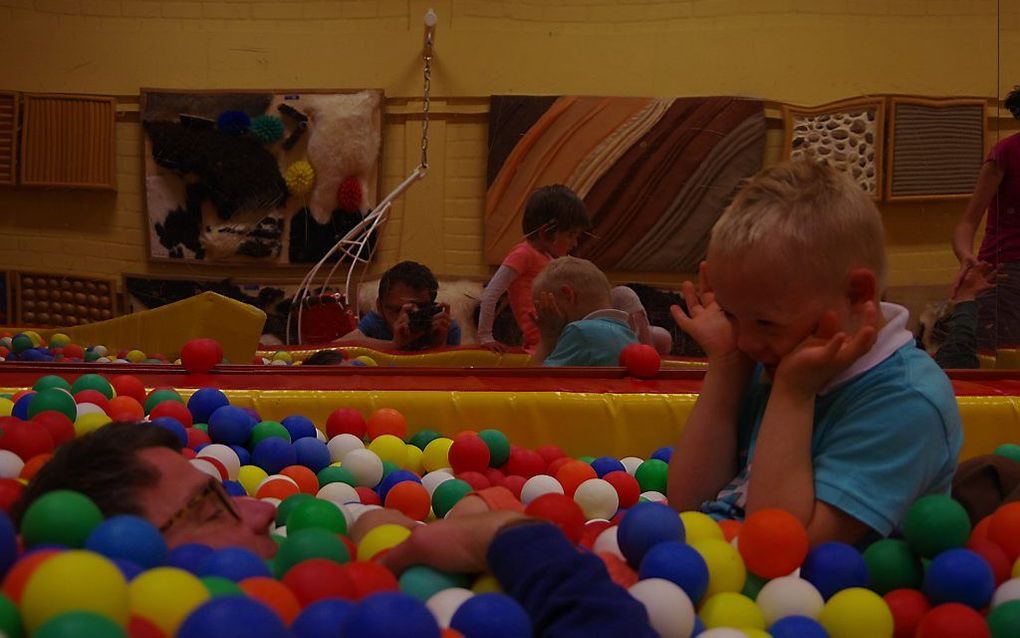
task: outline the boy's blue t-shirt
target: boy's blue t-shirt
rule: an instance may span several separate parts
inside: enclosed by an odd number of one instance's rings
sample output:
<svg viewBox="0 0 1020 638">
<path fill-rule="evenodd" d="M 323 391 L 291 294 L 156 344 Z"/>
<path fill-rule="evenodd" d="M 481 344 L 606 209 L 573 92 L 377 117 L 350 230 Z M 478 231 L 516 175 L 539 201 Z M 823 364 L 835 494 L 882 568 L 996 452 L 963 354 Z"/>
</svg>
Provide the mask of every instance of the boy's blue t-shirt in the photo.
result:
<svg viewBox="0 0 1020 638">
<path fill-rule="evenodd" d="M 869 370 L 816 399 L 812 445 L 815 497 L 857 518 L 883 537 L 887 536 L 899 526 L 911 504 L 927 494 L 949 494 L 962 442 L 962 427 L 954 392 L 946 375 L 928 354 L 909 343 Z M 753 462 L 755 443 L 772 385 L 761 380 L 763 369 L 760 365 L 742 402 L 738 418 L 738 476 L 719 493 L 716 500 L 703 503 L 701 510 L 718 519 L 743 519 L 749 469 Z"/>
<path fill-rule="evenodd" d="M 618 366 L 620 352 L 625 346 L 638 342 L 636 335 L 626 322 L 626 314 L 619 311 L 606 309 L 594 312 L 583 319 L 567 324 L 561 333 L 553 351 L 542 364 L 546 366 Z"/>
<path fill-rule="evenodd" d="M 393 340 L 393 334 L 384 317 L 374 311 L 370 311 L 360 319 L 357 329 L 367 337 L 383 340 Z M 461 341 L 461 331 L 458 324 L 455 320 L 451 320 L 446 345 L 451 346 L 459 346 Z M 424 340 L 408 345 L 407 350 L 422 350 L 427 349 L 432 346 Z"/>
</svg>

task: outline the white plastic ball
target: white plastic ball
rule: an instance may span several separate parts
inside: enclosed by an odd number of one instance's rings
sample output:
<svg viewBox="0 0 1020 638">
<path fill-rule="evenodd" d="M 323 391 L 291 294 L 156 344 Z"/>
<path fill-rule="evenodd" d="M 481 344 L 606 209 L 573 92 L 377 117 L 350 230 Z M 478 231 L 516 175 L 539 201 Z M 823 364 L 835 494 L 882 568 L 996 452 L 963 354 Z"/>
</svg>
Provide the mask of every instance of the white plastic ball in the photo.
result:
<svg viewBox="0 0 1020 638">
<path fill-rule="evenodd" d="M 236 452 L 228 446 L 223 444 L 214 443 L 205 446 L 198 452 L 197 458 L 209 457 L 217 460 L 225 467 L 229 480 L 236 480 L 240 469 L 240 460 Z"/>
<path fill-rule="evenodd" d="M 664 503 L 667 499 L 665 495 L 657 491 L 651 490 L 640 494 L 641 497 L 650 502 L 657 503 Z"/>
<path fill-rule="evenodd" d="M 698 634 L 698 638 L 748 638 L 748 634 L 735 628 L 720 627 L 710 629 Z"/>
<path fill-rule="evenodd" d="M 327 443 L 327 438 L 325 433 L 320 429 L 316 426 L 315 431 L 316 438 L 321 442 Z"/>
<path fill-rule="evenodd" d="M 110 363 L 111 361 L 109 358 L 105 357 L 100 357 L 94 361 L 97 363 Z"/>
<path fill-rule="evenodd" d="M 359 486 L 374 488 L 381 480 L 384 473 L 382 462 L 376 454 L 366 449 L 356 449 L 347 453 L 342 462 L 344 467 L 353 474 Z"/>
<path fill-rule="evenodd" d="M 218 480 L 222 480 L 222 476 L 218 468 L 212 463 L 205 459 L 199 458 L 195 458 L 188 461 L 198 470 Z"/>
<path fill-rule="evenodd" d="M 598 478 L 593 478 L 582 482 L 577 488 L 574 495 L 574 500 L 581 508 L 588 520 L 596 518 L 609 519 L 615 514 L 619 507 L 619 499 L 617 491 L 609 482 Z"/>
<path fill-rule="evenodd" d="M 637 468 L 645 461 L 637 457 L 629 456 L 631 457 L 625 457 L 620 460 L 628 474 L 635 475 Z"/>
<path fill-rule="evenodd" d="M 266 497 L 257 500 L 269 504 L 278 509 L 279 506 L 282 500 L 274 497 Z"/>
<path fill-rule="evenodd" d="M 341 507 L 341 511 L 343 512 L 348 523 L 348 529 L 350 529 L 360 516 L 369 511 L 377 509 L 382 509 L 381 506 L 372 504 L 363 504 L 358 502 L 356 503 L 347 503 Z"/>
<path fill-rule="evenodd" d="M 287 537 L 287 530 L 286 525 L 274 528 L 272 533 L 285 538 Z"/>
<path fill-rule="evenodd" d="M 452 474 L 449 471 L 441 469 L 426 473 L 422 478 L 422 483 L 431 498 L 431 497 L 438 485 L 446 481 L 454 478 Z"/>
<path fill-rule="evenodd" d="M 618 526 L 612 526 L 601 532 L 596 539 L 593 545 L 593 551 L 596 553 L 609 553 L 626 560 L 618 543 Z"/>
<path fill-rule="evenodd" d="M 269 365 L 274 366 L 285 366 L 290 365 L 287 361 L 283 360 L 275 359 L 271 361 L 270 360 Z"/>
<path fill-rule="evenodd" d="M 557 494 L 564 494 L 563 488 L 559 481 L 550 475 L 542 474 L 529 477 L 522 487 L 520 499 L 523 504 L 527 505 L 541 496 L 552 493 Z"/>
<path fill-rule="evenodd" d="M 332 482 L 321 487 L 315 497 L 330 501 L 339 506 L 352 502 L 357 503 L 361 502 L 360 497 L 355 489 L 346 483 L 340 482 Z"/>
<path fill-rule="evenodd" d="M 92 347 L 92 351 L 101 357 L 105 357 L 109 352 L 108 347 L 101 345 L 97 345 Z"/>
<path fill-rule="evenodd" d="M 93 403 L 87 402 L 84 402 L 76 404 L 76 419 L 79 418 L 85 414 L 90 414 L 94 413 L 105 414 L 105 411 L 99 406 Z"/>
<path fill-rule="evenodd" d="M 637 582 L 629 588 L 629 593 L 644 605 L 648 614 L 650 623 L 661 638 L 689 638 L 693 630 L 695 622 L 695 612 L 694 607 L 686 593 L 674 583 L 661 578 L 648 578 Z"/>
<path fill-rule="evenodd" d="M 344 433 L 336 436 L 329 440 L 327 447 L 330 453 L 332 462 L 342 461 L 348 452 L 359 449 L 365 449 L 364 444 L 360 438 L 348 433 Z"/>
<path fill-rule="evenodd" d="M 426 606 L 433 615 L 441 628 L 445 628 L 449 627 L 450 622 L 457 609 L 467 600 L 476 594 L 468 589 L 455 587 L 439 591 L 428 599 Z"/>
<path fill-rule="evenodd" d="M 756 598 L 756 602 L 761 610 L 766 622 L 766 626 L 770 626 L 779 619 L 789 616 L 798 615 L 816 619 L 823 609 L 824 601 L 817 589 L 809 581 L 793 576 L 786 576 L 771 580 L 764 585 Z"/>
<path fill-rule="evenodd" d="M 300 488 L 295 480 L 290 477 L 285 475 L 279 474 L 273 474 L 268 476 L 261 481 L 260 481 L 256 487 L 255 492 L 257 493 L 259 488 L 260 488 L 265 484 L 273 480 L 283 480 L 288 482 L 292 484 L 295 488 Z"/>
<path fill-rule="evenodd" d="M 1013 578 L 1002 583 L 996 589 L 991 602 L 991 606 L 993 609 L 1007 602 L 1016 600 L 1020 600 L 1020 578 Z"/>
<path fill-rule="evenodd" d="M 115 363 L 123 364 L 132 363 L 126 359 L 121 358 L 117 358 L 112 361 Z"/>
<path fill-rule="evenodd" d="M 18 478 L 24 466 L 24 461 L 15 453 L 9 450 L 0 450 L 0 477 L 14 479 Z"/>
</svg>

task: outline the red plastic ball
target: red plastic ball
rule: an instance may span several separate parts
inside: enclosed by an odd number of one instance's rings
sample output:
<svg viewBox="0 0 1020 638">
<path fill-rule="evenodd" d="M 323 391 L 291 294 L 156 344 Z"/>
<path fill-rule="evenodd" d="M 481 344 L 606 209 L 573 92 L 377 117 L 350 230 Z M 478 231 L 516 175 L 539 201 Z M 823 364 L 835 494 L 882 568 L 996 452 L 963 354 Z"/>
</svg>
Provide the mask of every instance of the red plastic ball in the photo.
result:
<svg viewBox="0 0 1020 638">
<path fill-rule="evenodd" d="M 955 603 L 948 603 L 933 608 L 922 619 L 918 627 L 916 638 L 991 638 L 990 629 L 981 614 L 966 605 Z"/>
<path fill-rule="evenodd" d="M 511 448 L 508 460 L 504 467 L 505 472 L 509 475 L 516 475 L 527 479 L 544 472 L 546 467 L 546 463 L 541 455 L 534 451 L 528 449 L 511 446 Z"/>
<path fill-rule="evenodd" d="M 389 434 L 405 440 L 407 432 L 407 425 L 406 418 L 397 410 L 390 408 L 382 408 L 373 412 L 368 418 L 366 423 L 368 436 L 371 440 L 385 434 Z"/>
<path fill-rule="evenodd" d="M 995 543 L 987 539 L 979 539 L 973 539 L 968 541 L 965 547 L 973 551 L 983 558 L 984 558 L 991 568 L 994 576 L 996 586 L 1010 579 L 1013 564 L 1009 559 L 1004 550 Z"/>
<path fill-rule="evenodd" d="M 62 353 L 65 359 L 77 359 L 81 360 L 84 359 L 85 353 L 84 349 L 76 344 L 70 343 L 63 346 Z"/>
<path fill-rule="evenodd" d="M 355 585 L 354 600 L 360 600 L 375 593 L 399 590 L 399 584 L 395 575 L 380 564 L 369 561 L 355 561 L 341 566 Z"/>
<path fill-rule="evenodd" d="M 117 396 L 109 401 L 108 415 L 114 422 L 129 422 L 144 419 L 145 415 L 143 405 L 131 396 Z"/>
<path fill-rule="evenodd" d="M 59 446 L 63 443 L 74 439 L 76 434 L 72 421 L 64 414 L 60 412 L 50 410 L 38 413 L 33 417 L 32 421 L 38 424 L 49 432 L 55 446 Z"/>
<path fill-rule="evenodd" d="M 516 475 L 512 475 L 505 477 L 505 478 L 501 484 L 513 494 L 515 498 L 520 499 L 521 494 L 523 487 L 527 480 L 524 477 Z"/>
<path fill-rule="evenodd" d="M 225 465 L 217 458 L 210 456 L 203 457 L 196 457 L 196 463 L 204 463 L 213 467 L 218 474 L 221 481 L 228 480 L 229 475 Z"/>
<path fill-rule="evenodd" d="M 318 558 L 314 558 L 300 562 L 287 571 L 282 580 L 283 584 L 287 586 L 296 597 L 302 607 L 326 598 L 340 598 L 350 600 L 354 599 L 356 592 L 356 587 L 347 571 L 339 564 L 331 560 Z"/>
<path fill-rule="evenodd" d="M 169 417 L 175 419 L 187 428 L 193 427 L 193 417 L 186 405 L 178 401 L 168 400 L 158 403 L 151 411 L 148 417 L 152 420 L 161 417 Z"/>
<path fill-rule="evenodd" d="M 314 496 L 318 492 L 319 486 L 319 482 L 316 474 L 310 468 L 300 465 L 292 465 L 286 467 L 279 472 L 279 474 L 289 477 L 297 483 L 300 492 Z"/>
<path fill-rule="evenodd" d="M 204 374 L 223 361 L 223 350 L 219 342 L 213 339 L 200 338 L 190 340 L 184 344 L 180 354 L 182 364 L 186 371 L 192 374 Z"/>
<path fill-rule="evenodd" d="M 724 538 L 727 542 L 731 542 L 734 538 L 738 536 L 741 530 L 742 522 L 736 520 L 726 519 L 718 522 L 719 526 L 723 533 Z"/>
<path fill-rule="evenodd" d="M 562 486 L 564 491 L 564 495 L 572 497 L 580 484 L 590 479 L 597 478 L 597 473 L 591 465 L 582 461 L 575 460 L 571 460 L 566 463 L 556 472 L 555 477 Z"/>
<path fill-rule="evenodd" d="M 211 439 L 207 433 L 197 428 L 187 428 L 186 432 L 188 439 L 188 447 L 194 450 L 203 445 L 211 444 Z"/>
<path fill-rule="evenodd" d="M 807 554 L 809 547 L 808 535 L 801 521 L 788 512 L 778 509 L 763 509 L 753 513 L 746 518 L 739 534 L 738 550 L 744 560 L 746 567 L 754 574 L 769 579 L 787 575 L 800 566 Z"/>
<path fill-rule="evenodd" d="M 555 459 L 548 463 L 545 473 L 551 476 L 555 476 L 563 466 L 575 460 L 569 457 L 561 457 Z"/>
<path fill-rule="evenodd" d="M 506 478 L 502 471 L 496 468 L 488 468 L 484 473 L 491 486 L 501 486 L 505 482 Z"/>
<path fill-rule="evenodd" d="M 180 453 L 184 458 L 189 460 L 192 459 L 197 458 L 197 453 L 191 447 L 186 447 L 181 449 Z"/>
<path fill-rule="evenodd" d="M 640 378 L 653 378 L 658 372 L 661 365 L 661 358 L 657 351 L 651 346 L 638 343 L 625 346 L 621 351 L 619 360 L 621 366 L 626 368 L 630 375 Z"/>
<path fill-rule="evenodd" d="M 422 521 L 427 517 L 431 508 L 431 500 L 427 490 L 421 484 L 414 481 L 403 481 L 393 486 L 386 494 L 385 507 L 389 509 L 396 509 L 411 519 Z"/>
<path fill-rule="evenodd" d="M 602 478 L 611 484 L 616 491 L 619 498 L 619 507 L 625 509 L 629 508 L 636 504 L 640 498 L 640 486 L 636 478 L 625 471 L 618 470 L 606 473 Z"/>
<path fill-rule="evenodd" d="M 144 405 L 147 396 L 144 385 L 138 378 L 130 375 L 118 375 L 107 379 L 115 390 L 118 397 L 125 396 L 131 397 L 141 405 Z"/>
<path fill-rule="evenodd" d="M 1006 553 L 1010 561 L 1016 561 L 1020 554 L 1020 502 L 1012 502 L 999 507 L 992 515 L 988 530 L 988 538 L 1002 548 Z"/>
<path fill-rule="evenodd" d="M 20 497 L 25 487 L 17 480 L 9 478 L 2 478 L 0 481 L 0 510 L 10 513 L 12 506 Z"/>
<path fill-rule="evenodd" d="M 109 406 L 109 399 L 102 393 L 96 390 L 88 389 L 79 392 L 73 395 L 76 404 L 85 403 L 91 403 L 101 408 L 104 412 L 108 412 Z"/>
<path fill-rule="evenodd" d="M 479 491 L 491 487 L 491 484 L 486 477 L 486 476 L 478 472 L 468 471 L 455 474 L 456 478 L 464 481 L 469 484 L 474 491 Z"/>
<path fill-rule="evenodd" d="M 574 544 L 578 544 L 582 537 L 586 521 L 585 516 L 579 505 L 571 498 L 565 495 L 553 493 L 549 493 L 541 496 L 531 502 L 525 509 L 526 515 L 547 520 L 557 525 L 568 539 Z"/>
<path fill-rule="evenodd" d="M 968 540 L 981 539 L 988 540 L 988 529 L 990 525 L 992 516 L 990 513 L 980 520 L 973 528 L 970 536 Z"/>
<path fill-rule="evenodd" d="M 367 505 L 382 505 L 381 501 L 377 493 L 373 489 L 363 486 L 359 486 L 355 488 L 355 490 L 359 496 L 361 503 Z"/>
<path fill-rule="evenodd" d="M 488 468 L 490 460 L 490 451 L 484 440 L 474 434 L 464 434 L 457 437 L 449 448 L 448 455 L 449 464 L 455 473 L 470 472 L 485 472 Z"/>
<path fill-rule="evenodd" d="M 18 455 L 23 461 L 27 461 L 35 456 L 52 452 L 55 446 L 52 437 L 47 429 L 36 422 L 24 422 L 14 418 L 5 418 L 0 423 L 0 449 L 8 450 Z"/>
<path fill-rule="evenodd" d="M 351 434 L 359 438 L 364 438 L 367 431 L 367 425 L 365 419 L 359 411 L 349 408 L 339 408 L 331 413 L 327 418 L 326 425 L 326 433 L 330 439 L 344 433 Z"/>
<path fill-rule="evenodd" d="M 608 528 L 612 526 L 611 521 L 601 520 L 593 520 L 586 523 L 583 532 L 580 545 L 590 550 L 593 549 L 594 544 L 599 535 Z"/>
<path fill-rule="evenodd" d="M 563 458 L 567 456 L 565 452 L 559 446 L 552 444 L 546 444 L 548 445 L 543 445 L 537 448 L 536 451 L 543 459 L 547 465 L 550 464 L 557 459 Z"/>
<path fill-rule="evenodd" d="M 131 616 L 128 624 L 127 631 L 129 638 L 166 638 L 166 634 L 156 625 L 151 621 L 145 618 L 138 616 Z"/>
<path fill-rule="evenodd" d="M 931 607 L 926 596 L 919 591 L 911 589 L 898 589 L 889 592 L 883 597 L 893 616 L 894 622 L 894 631 L 893 638 L 914 638 L 918 628 L 924 616 L 930 611 Z"/>
</svg>

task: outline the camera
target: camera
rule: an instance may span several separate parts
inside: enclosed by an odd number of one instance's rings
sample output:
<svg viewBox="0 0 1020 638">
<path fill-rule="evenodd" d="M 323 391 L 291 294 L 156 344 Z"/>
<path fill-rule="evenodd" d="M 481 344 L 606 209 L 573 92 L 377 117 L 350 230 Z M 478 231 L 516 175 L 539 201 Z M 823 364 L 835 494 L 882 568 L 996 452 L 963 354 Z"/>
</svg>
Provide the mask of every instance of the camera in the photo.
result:
<svg viewBox="0 0 1020 638">
<path fill-rule="evenodd" d="M 426 303 L 417 304 L 415 309 L 408 313 L 409 323 L 409 330 L 413 333 L 423 333 L 431 330 L 432 320 L 434 316 L 442 312 L 442 307 L 438 304 L 434 302 L 424 302 Z"/>
</svg>

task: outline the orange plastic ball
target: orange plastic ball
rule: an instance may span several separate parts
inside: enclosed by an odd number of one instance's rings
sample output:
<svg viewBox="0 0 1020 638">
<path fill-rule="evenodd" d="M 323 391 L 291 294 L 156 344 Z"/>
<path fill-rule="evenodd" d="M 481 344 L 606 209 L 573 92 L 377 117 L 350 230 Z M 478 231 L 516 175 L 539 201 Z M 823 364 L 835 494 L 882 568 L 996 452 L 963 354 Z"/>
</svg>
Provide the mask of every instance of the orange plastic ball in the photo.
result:
<svg viewBox="0 0 1020 638">
<path fill-rule="evenodd" d="M 556 473 L 555 477 L 562 486 L 564 491 L 564 495 L 572 498 L 576 490 L 580 484 L 589 479 L 598 478 L 596 471 L 587 463 L 577 460 L 572 460 L 563 464 Z"/>
<path fill-rule="evenodd" d="M 291 465 L 280 471 L 280 474 L 287 476 L 296 482 L 301 493 L 316 495 L 319 489 L 319 482 L 316 474 L 310 469 L 304 466 L 298 465 Z"/>
<path fill-rule="evenodd" d="M 19 477 L 27 480 L 31 480 L 43 466 L 52 458 L 53 454 L 51 453 L 42 453 L 34 456 L 26 462 L 21 471 Z"/>
<path fill-rule="evenodd" d="M 454 629 L 448 627 L 443 629 L 441 634 L 441 638 L 464 638 L 462 633 Z"/>
<path fill-rule="evenodd" d="M 980 520 L 977 525 L 975 525 L 967 542 L 970 542 L 976 540 L 988 540 L 988 531 L 991 521 L 992 515 L 990 514 Z"/>
<path fill-rule="evenodd" d="M 255 497 L 259 499 L 266 498 L 275 498 L 281 501 L 299 492 L 299 488 L 295 481 L 280 477 L 281 478 L 268 478 L 257 488 Z"/>
<path fill-rule="evenodd" d="M 427 489 L 415 481 L 403 481 L 393 486 L 386 495 L 385 508 L 396 509 L 411 519 L 422 521 L 428 516 L 431 508 L 431 501 Z"/>
<path fill-rule="evenodd" d="M 719 525 L 727 542 L 730 542 L 739 535 L 742 524 L 740 521 L 730 520 L 719 520 Z"/>
<path fill-rule="evenodd" d="M 143 406 L 135 398 L 125 395 L 121 395 L 109 400 L 107 414 L 115 421 L 135 421 L 143 419 L 145 415 Z"/>
<path fill-rule="evenodd" d="M 738 536 L 738 549 L 748 569 L 758 576 L 770 579 L 788 575 L 801 565 L 808 552 L 809 544 L 807 533 L 802 523 L 794 515 L 779 509 L 764 509 L 753 513 L 746 518 Z"/>
<path fill-rule="evenodd" d="M 997 544 L 1004 550 L 1011 561 L 1016 561 L 1020 555 L 1020 502 L 1013 502 L 1001 506 L 992 514 L 988 529 L 988 539 Z"/>
<path fill-rule="evenodd" d="M 366 421 L 368 438 L 373 439 L 384 434 L 390 434 L 396 436 L 401 439 L 405 439 L 407 432 L 407 423 L 405 417 L 398 411 L 391 408 L 382 408 L 372 413 Z"/>
<path fill-rule="evenodd" d="M 58 549 L 42 549 L 25 556 L 16 562 L 4 578 L 0 587 L 5 595 L 16 604 L 20 605 L 22 594 L 27 582 L 39 566 L 47 560 L 61 553 Z"/>
<path fill-rule="evenodd" d="M 301 611 L 301 606 L 295 594 L 285 585 L 281 582 L 269 577 L 250 577 L 239 582 L 238 586 L 251 598 L 262 602 L 271 609 L 289 626 Z"/>
</svg>

